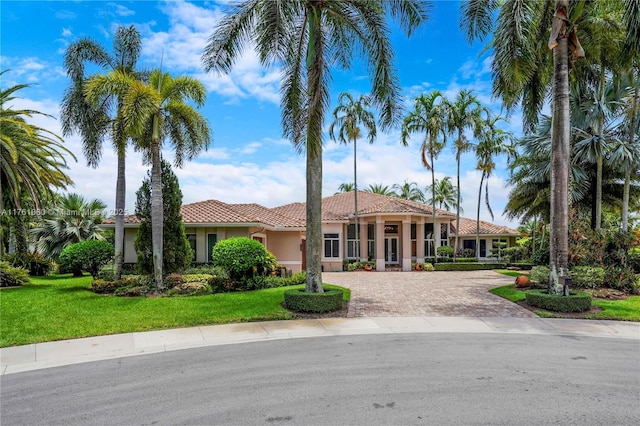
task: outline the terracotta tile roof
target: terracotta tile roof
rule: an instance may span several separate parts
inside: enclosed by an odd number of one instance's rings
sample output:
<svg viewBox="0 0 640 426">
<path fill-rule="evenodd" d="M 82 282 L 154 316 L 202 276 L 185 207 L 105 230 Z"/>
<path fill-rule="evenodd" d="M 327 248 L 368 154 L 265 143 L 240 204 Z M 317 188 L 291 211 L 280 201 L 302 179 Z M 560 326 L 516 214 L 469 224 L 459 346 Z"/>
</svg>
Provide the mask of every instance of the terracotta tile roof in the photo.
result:
<svg viewBox="0 0 640 426">
<path fill-rule="evenodd" d="M 184 205 L 180 208 L 184 224 L 254 224 L 258 226 L 263 226 L 275 228 L 302 228 L 305 226 L 304 222 L 292 217 L 286 216 L 258 204 L 229 204 L 216 200 L 208 200 Z M 125 224 L 138 224 L 140 222 L 135 215 L 129 215 L 125 217 Z M 102 222 L 105 224 L 115 224 L 114 218 L 110 218 Z"/>
<path fill-rule="evenodd" d="M 493 235 L 512 235 L 517 236 L 521 234 L 518 231 L 508 227 L 494 224 L 480 220 L 480 234 L 484 235 L 488 234 Z M 468 218 L 460 217 L 460 231 L 459 235 L 476 235 L 476 221 Z M 455 235 L 455 220 L 451 224 L 452 235 Z"/>
<path fill-rule="evenodd" d="M 390 197 L 363 191 L 358 191 L 358 214 L 363 215 L 381 213 L 411 213 L 428 215 L 432 214 L 431 206 L 424 204 L 394 197 Z M 334 217 L 342 219 L 346 219 L 353 216 L 354 212 L 354 192 L 350 191 L 323 198 L 323 220 L 330 220 Z M 453 213 L 444 210 L 436 209 L 436 214 L 439 216 L 456 217 Z"/>
</svg>

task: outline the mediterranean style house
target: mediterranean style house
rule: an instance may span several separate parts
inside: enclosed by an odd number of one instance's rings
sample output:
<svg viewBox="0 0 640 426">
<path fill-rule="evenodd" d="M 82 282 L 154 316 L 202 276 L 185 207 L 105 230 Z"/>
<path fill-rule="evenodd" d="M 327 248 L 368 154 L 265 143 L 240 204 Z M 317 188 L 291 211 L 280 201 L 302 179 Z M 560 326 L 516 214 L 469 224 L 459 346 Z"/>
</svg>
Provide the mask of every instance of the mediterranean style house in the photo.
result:
<svg viewBox="0 0 640 426">
<path fill-rule="evenodd" d="M 322 208 L 323 248 L 322 264 L 324 271 L 342 271 L 344 258 L 375 261 L 378 272 L 391 268 L 410 271 L 413 262 L 422 262 L 435 255 L 436 247 L 454 244 L 456 217 L 452 212 L 436 209 L 436 219 L 434 224 L 431 206 L 421 203 L 362 191 L 358 191 L 357 228 L 355 222 L 354 195 L 353 191 L 323 198 Z M 305 229 L 306 207 L 304 203 L 293 203 L 273 208 L 269 208 L 256 204 L 228 204 L 215 199 L 182 205 L 181 211 L 187 237 L 194 252 L 194 262 L 203 263 L 211 260 L 212 247 L 220 240 L 238 236 L 249 237 L 262 243 L 278 260 L 279 264 L 295 273 L 305 269 Z M 506 242 L 507 246 L 513 246 L 519 234 L 516 230 L 480 221 L 480 259 L 487 259 L 495 242 Z M 135 263 L 134 239 L 139 223 L 135 215 L 125 216 L 125 236 L 124 263 Z M 476 249 L 476 221 L 460 217 L 459 249 Z M 112 228 L 115 222 L 111 219 L 104 222 L 103 227 Z"/>
</svg>

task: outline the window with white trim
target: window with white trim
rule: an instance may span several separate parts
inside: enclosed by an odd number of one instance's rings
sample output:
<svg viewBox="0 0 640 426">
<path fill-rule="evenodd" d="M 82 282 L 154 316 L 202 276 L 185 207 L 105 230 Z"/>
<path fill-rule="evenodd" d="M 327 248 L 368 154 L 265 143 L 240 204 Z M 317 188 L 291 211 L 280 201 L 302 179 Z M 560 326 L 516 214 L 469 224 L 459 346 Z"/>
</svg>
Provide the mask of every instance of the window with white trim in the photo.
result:
<svg viewBox="0 0 640 426">
<path fill-rule="evenodd" d="M 325 233 L 324 236 L 324 258 L 340 258 L 339 250 L 340 242 L 338 233 Z"/>
<path fill-rule="evenodd" d="M 435 257 L 435 240 L 433 231 L 434 231 L 434 223 L 425 223 L 424 228 L 424 249 L 425 257 Z"/>
<path fill-rule="evenodd" d="M 347 227 L 347 258 L 359 258 L 359 245 L 360 243 L 355 230 L 356 229 L 355 224 L 349 224 Z M 358 234 L 360 227 L 358 223 Z"/>
</svg>

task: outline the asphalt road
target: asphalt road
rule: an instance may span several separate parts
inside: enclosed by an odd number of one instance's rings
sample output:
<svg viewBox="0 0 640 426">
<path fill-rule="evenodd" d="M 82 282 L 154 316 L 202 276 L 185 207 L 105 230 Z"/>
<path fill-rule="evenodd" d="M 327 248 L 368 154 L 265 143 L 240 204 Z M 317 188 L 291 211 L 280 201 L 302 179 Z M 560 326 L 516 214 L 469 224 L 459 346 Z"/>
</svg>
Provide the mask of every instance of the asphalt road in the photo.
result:
<svg viewBox="0 0 640 426">
<path fill-rule="evenodd" d="M 0 378 L 1 426 L 26 425 L 343 425 L 456 425 L 460 424 L 523 425 L 565 424 L 572 425 L 640 425 L 640 342 L 636 340 L 568 336 L 505 334 L 428 333 L 424 334 L 364 335 L 297 339 L 207 347 L 88 363 L 7 375 Z"/>
</svg>

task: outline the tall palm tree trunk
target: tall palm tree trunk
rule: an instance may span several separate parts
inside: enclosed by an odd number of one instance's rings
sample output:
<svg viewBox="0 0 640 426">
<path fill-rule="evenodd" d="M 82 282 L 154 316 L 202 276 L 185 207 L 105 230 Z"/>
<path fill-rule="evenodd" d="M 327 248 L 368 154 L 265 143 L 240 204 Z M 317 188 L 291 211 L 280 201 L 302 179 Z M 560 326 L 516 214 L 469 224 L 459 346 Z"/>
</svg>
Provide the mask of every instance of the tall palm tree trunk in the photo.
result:
<svg viewBox="0 0 640 426">
<path fill-rule="evenodd" d="M 628 231 L 629 204 L 631 173 L 632 168 L 630 166 L 626 171 L 623 192 L 622 221 L 621 228 L 624 232 Z M 629 140 L 630 145 L 634 143 L 635 125 L 637 118 L 638 102 L 640 95 L 637 85 L 634 90 L 634 91 L 630 123 Z"/>
<path fill-rule="evenodd" d="M 432 152 L 430 154 L 431 173 L 432 177 L 432 212 L 433 230 L 432 234 L 433 246 L 434 253 L 433 254 L 433 262 L 437 264 L 437 255 L 435 252 L 436 247 L 435 246 L 435 241 L 436 219 L 436 211 L 435 182 L 434 159 Z M 440 208 L 442 207 L 442 203 L 440 203 Z"/>
<path fill-rule="evenodd" d="M 117 173 L 115 210 L 115 233 L 114 237 L 115 241 L 114 261 L 115 271 L 115 279 L 117 280 L 121 279 L 122 269 L 124 261 L 124 217 L 126 188 L 125 175 L 125 156 L 124 152 L 118 152 Z"/>
<path fill-rule="evenodd" d="M 459 241 L 460 215 L 460 204 L 461 200 L 460 191 L 461 193 L 460 186 L 460 181 L 461 153 L 458 149 L 457 158 L 457 190 L 456 213 L 456 226 L 455 241 L 453 257 L 455 263 Z M 461 138 L 462 131 L 459 129 L 459 138 Z"/>
<path fill-rule="evenodd" d="M 560 283 L 559 277 L 568 275 L 568 203 L 570 122 L 569 83 L 569 69 L 568 40 L 566 36 L 561 36 L 557 38 L 558 44 L 553 50 L 554 70 L 553 103 L 551 162 L 550 252 L 550 273 L 549 294 L 563 294 L 563 287 Z M 568 12 L 568 0 L 556 0 L 556 11 L 562 8 Z M 566 23 L 563 23 L 564 27 L 566 33 Z M 561 18 L 554 17 L 554 21 Z"/>
<path fill-rule="evenodd" d="M 153 131 L 151 149 L 152 172 L 151 175 L 151 213 L 152 235 L 152 250 L 154 274 L 154 278 L 156 285 L 156 290 L 159 292 L 163 290 L 163 204 L 162 187 L 159 128 L 158 118 L 156 114 L 153 119 Z"/>
<path fill-rule="evenodd" d="M 477 212 L 476 233 L 476 249 L 475 247 L 476 258 L 479 259 L 480 255 L 480 236 L 479 238 L 480 230 L 480 213 L 481 197 L 483 184 L 484 182 L 485 174 L 483 171 L 482 174 L 479 189 L 477 208 Z"/>
<path fill-rule="evenodd" d="M 322 281 L 322 144 L 323 98 L 322 94 L 323 68 L 322 63 L 323 43 L 321 21 L 321 11 L 311 4 L 309 11 L 309 33 L 307 55 L 307 77 L 309 102 L 307 120 L 306 167 L 306 200 L 307 204 L 306 219 L 307 248 L 306 255 L 306 282 L 305 291 L 310 292 L 323 292 Z"/>
<path fill-rule="evenodd" d="M 358 210 L 357 197 L 358 193 L 357 180 L 357 149 L 356 147 L 357 139 L 353 137 L 354 155 L 354 215 L 355 227 L 354 225 L 355 232 L 356 260 L 359 261 L 361 256 L 360 250 L 359 237 L 358 214 Z"/>
</svg>

